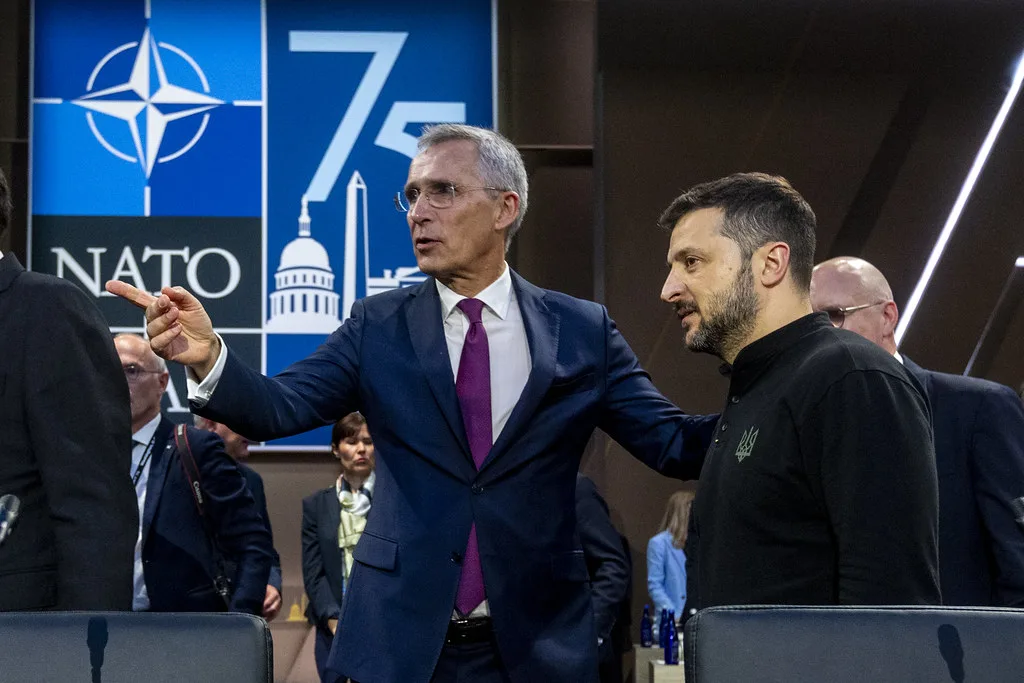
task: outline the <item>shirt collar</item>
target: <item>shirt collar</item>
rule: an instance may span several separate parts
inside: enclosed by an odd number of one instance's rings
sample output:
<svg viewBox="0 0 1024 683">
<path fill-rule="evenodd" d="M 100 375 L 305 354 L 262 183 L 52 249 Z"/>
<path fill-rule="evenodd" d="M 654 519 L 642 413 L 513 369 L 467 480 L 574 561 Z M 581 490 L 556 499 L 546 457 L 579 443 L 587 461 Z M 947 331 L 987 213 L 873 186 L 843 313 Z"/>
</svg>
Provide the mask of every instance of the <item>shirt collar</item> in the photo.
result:
<svg viewBox="0 0 1024 683">
<path fill-rule="evenodd" d="M 368 498 L 373 498 L 373 491 L 375 484 L 375 472 L 371 472 L 371 473 L 364 483 L 360 491 L 366 494 Z M 336 482 L 336 491 L 339 496 L 342 491 L 352 489 L 346 479 L 340 474 Z"/>
<path fill-rule="evenodd" d="M 478 294 L 475 298 L 481 301 L 500 319 L 505 319 L 511 302 L 513 293 L 510 269 L 505 262 L 503 273 L 492 283 Z M 462 299 L 469 298 L 458 294 L 439 281 L 435 280 L 442 306 L 442 320 L 446 320 Z"/>
<path fill-rule="evenodd" d="M 721 369 L 722 373 L 730 377 L 730 393 L 742 394 L 752 385 L 761 374 L 769 369 L 775 357 L 796 346 L 800 339 L 821 329 L 835 329 L 828 317 L 828 313 L 819 312 L 809 314 L 797 319 L 749 344 L 740 351 L 732 365 L 724 364 Z"/>
<path fill-rule="evenodd" d="M 133 442 L 147 445 L 153 437 L 154 434 L 161 420 L 162 416 L 159 414 L 132 435 Z"/>
<path fill-rule="evenodd" d="M 897 351 L 893 353 L 893 355 L 898 362 L 902 365 L 905 365 L 904 360 L 900 353 Z"/>
</svg>

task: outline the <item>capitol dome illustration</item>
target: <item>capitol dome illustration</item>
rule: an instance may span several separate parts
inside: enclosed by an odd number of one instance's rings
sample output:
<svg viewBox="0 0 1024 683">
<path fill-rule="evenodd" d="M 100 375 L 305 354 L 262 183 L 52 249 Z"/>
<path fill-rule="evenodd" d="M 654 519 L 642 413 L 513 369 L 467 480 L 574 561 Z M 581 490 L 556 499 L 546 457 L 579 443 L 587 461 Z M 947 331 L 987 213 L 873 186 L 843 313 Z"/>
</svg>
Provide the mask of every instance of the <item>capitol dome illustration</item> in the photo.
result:
<svg viewBox="0 0 1024 683">
<path fill-rule="evenodd" d="M 353 304 L 361 296 L 368 296 L 423 282 L 427 277 L 414 265 L 384 268 L 381 275 L 371 277 L 369 252 L 370 236 L 368 214 L 367 186 L 360 173 L 354 170 L 346 188 L 343 263 L 339 297 L 334 288 L 334 275 L 327 250 L 311 236 L 307 197 L 303 195 L 298 237 L 287 244 L 281 253 L 279 266 L 274 277 L 274 290 L 270 295 L 270 306 L 265 331 L 269 333 L 304 334 L 330 334 L 350 315 Z"/>
<path fill-rule="evenodd" d="M 309 215 L 307 198 L 303 195 L 299 220 L 298 237 L 287 244 L 281 253 L 279 266 L 274 276 L 275 290 L 270 296 L 269 319 L 265 328 L 267 332 L 302 334 L 332 333 L 339 325 L 339 296 L 334 290 L 334 276 L 327 251 L 320 243 L 311 237 L 311 220 Z"/>
</svg>

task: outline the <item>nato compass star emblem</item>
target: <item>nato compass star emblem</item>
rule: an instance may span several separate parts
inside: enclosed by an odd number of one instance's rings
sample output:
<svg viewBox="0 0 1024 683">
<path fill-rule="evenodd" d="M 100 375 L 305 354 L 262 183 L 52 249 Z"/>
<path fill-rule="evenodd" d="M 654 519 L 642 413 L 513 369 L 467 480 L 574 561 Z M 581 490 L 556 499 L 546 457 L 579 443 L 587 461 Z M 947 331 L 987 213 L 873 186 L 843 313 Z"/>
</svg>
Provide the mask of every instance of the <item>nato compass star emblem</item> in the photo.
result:
<svg viewBox="0 0 1024 683">
<path fill-rule="evenodd" d="M 91 130 L 99 142 L 112 154 L 127 161 L 140 164 L 148 181 L 156 163 L 164 163 L 182 156 L 200 140 L 208 123 L 210 110 L 225 103 L 211 95 L 208 82 L 200 66 L 185 52 L 167 43 L 158 43 L 147 26 L 141 40 L 119 46 L 106 55 L 95 67 L 87 84 L 87 94 L 71 102 L 88 110 L 86 116 Z M 195 72 L 203 88 L 203 93 L 168 82 L 160 50 L 167 50 L 181 57 Z M 133 66 L 127 80 L 123 83 L 99 90 L 92 91 L 97 78 L 109 61 L 119 54 L 136 48 Z M 134 155 L 118 149 L 102 136 L 93 119 L 93 112 L 124 121 L 129 128 L 134 146 Z M 175 150 L 163 150 L 164 137 L 168 124 L 201 114 L 203 117 L 195 134 L 185 145 Z"/>
</svg>

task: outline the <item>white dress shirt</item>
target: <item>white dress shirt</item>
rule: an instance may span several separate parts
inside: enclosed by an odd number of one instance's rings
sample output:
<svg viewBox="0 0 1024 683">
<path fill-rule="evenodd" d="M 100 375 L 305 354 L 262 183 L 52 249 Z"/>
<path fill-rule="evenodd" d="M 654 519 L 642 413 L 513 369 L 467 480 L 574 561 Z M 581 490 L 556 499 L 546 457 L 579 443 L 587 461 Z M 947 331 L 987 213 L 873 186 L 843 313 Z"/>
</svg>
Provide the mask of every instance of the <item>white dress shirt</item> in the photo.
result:
<svg viewBox="0 0 1024 683">
<path fill-rule="evenodd" d="M 509 266 L 505 264 L 504 270 L 497 280 L 474 297 L 484 303 L 481 318 L 487 335 L 490 361 L 492 433 L 492 443 L 496 441 L 508 420 L 526 385 L 531 369 L 530 349 L 521 312 L 513 287 Z M 464 297 L 435 280 L 440 298 L 444 330 L 452 371 L 453 382 L 457 376 L 466 334 L 469 328 L 468 317 L 456 306 Z M 188 397 L 200 406 L 205 405 L 214 391 L 223 371 L 228 347 L 221 341 L 221 351 L 213 369 L 202 382 L 197 382 L 192 369 L 187 370 Z M 483 601 L 469 616 L 488 615 L 487 602 Z"/>
<path fill-rule="evenodd" d="M 489 341 L 492 428 L 492 443 L 496 441 L 519 399 L 526 384 L 531 368 L 530 352 L 524 324 L 512 284 L 510 270 L 506 264 L 502 276 L 474 297 L 485 304 L 480 315 Z M 465 337 L 469 329 L 469 319 L 456 305 L 465 297 L 456 293 L 438 281 L 436 285 L 441 299 L 442 317 L 453 377 L 457 378 Z"/>
<path fill-rule="evenodd" d="M 142 558 L 142 527 L 151 461 L 156 453 L 151 453 L 135 486 L 139 513 L 139 527 L 134 555 L 134 567 L 133 584 L 134 588 L 132 610 L 137 611 L 144 611 L 149 609 L 150 604 L 144 578 Z M 132 435 L 133 443 L 131 469 L 129 475 L 134 475 L 144 454 L 153 438 L 162 416 L 158 415 Z"/>
</svg>

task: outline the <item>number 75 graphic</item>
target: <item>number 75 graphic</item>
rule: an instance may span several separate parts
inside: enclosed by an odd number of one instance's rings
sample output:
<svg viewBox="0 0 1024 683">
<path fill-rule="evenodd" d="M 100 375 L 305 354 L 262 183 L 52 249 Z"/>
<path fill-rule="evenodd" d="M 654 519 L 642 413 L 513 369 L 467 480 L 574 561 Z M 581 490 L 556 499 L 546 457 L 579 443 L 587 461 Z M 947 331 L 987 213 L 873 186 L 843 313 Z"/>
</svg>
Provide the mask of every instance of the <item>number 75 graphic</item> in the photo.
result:
<svg viewBox="0 0 1024 683">
<path fill-rule="evenodd" d="M 360 82 L 306 191 L 309 200 L 317 202 L 325 201 L 336 182 L 376 102 L 408 36 L 407 32 L 290 31 L 289 36 L 289 51 L 296 52 L 369 53 L 374 54 Z M 409 123 L 466 122 L 466 106 L 464 102 L 423 102 L 395 101 L 374 141 L 377 146 L 395 151 L 411 158 L 415 157 L 417 138 L 404 131 Z"/>
</svg>

